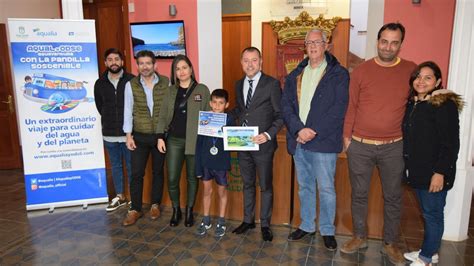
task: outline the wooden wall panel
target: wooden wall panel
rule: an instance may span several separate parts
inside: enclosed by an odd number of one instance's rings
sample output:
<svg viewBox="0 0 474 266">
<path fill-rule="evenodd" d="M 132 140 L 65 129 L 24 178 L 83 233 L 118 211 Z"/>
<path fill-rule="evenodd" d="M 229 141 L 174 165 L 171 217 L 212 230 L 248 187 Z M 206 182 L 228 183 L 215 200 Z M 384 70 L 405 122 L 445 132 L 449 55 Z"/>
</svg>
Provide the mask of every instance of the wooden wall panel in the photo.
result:
<svg viewBox="0 0 474 266">
<path fill-rule="evenodd" d="M 223 75 L 223 88 L 229 92 L 230 105 L 229 108 L 233 108 L 235 105 L 235 95 L 234 88 L 235 82 L 244 76 L 240 62 L 240 54 L 242 50 L 251 45 L 251 23 L 250 14 L 242 14 L 240 15 L 227 15 L 222 17 L 222 47 Z"/>
<path fill-rule="evenodd" d="M 286 149 L 286 142 L 284 132 L 280 132 L 277 137 L 278 144 L 278 148 L 275 153 L 273 168 L 273 182 L 274 196 L 272 222 L 274 224 L 286 224 L 290 223 L 291 186 L 292 160 Z M 229 174 L 228 199 L 226 218 L 236 220 L 243 220 L 243 183 L 238 164 L 237 153 L 232 152 L 232 169 Z M 186 180 L 185 167 L 183 166 L 180 183 L 180 199 L 181 207 L 185 207 L 186 203 Z M 214 216 L 218 216 L 218 202 L 217 187 L 213 183 L 213 193 L 210 213 Z M 202 193 L 203 187 L 200 181 L 194 211 L 202 214 Z M 145 178 L 144 202 L 150 203 L 151 187 L 151 178 Z M 165 180 L 163 199 L 163 205 L 171 207 L 171 203 L 167 189 L 167 181 Z M 257 180 L 256 215 L 256 222 L 259 222 L 260 196 Z M 151 177 L 151 166 L 147 166 L 147 176 Z"/>
<path fill-rule="evenodd" d="M 351 186 L 349 176 L 349 172 L 345 153 L 341 153 L 337 161 L 335 178 L 336 196 L 336 216 L 335 221 L 337 234 L 346 235 L 352 235 L 352 224 L 351 201 Z M 368 237 L 382 239 L 383 219 L 383 200 L 381 182 L 378 170 L 374 169 L 371 179 L 371 184 L 369 192 L 367 225 L 368 227 Z M 301 224 L 300 213 L 300 202 L 298 196 L 298 185 L 295 176 L 293 204 L 294 210 L 294 215 L 291 223 L 293 227 L 297 228 Z M 319 207 L 319 197 L 317 200 L 317 204 Z"/>
</svg>

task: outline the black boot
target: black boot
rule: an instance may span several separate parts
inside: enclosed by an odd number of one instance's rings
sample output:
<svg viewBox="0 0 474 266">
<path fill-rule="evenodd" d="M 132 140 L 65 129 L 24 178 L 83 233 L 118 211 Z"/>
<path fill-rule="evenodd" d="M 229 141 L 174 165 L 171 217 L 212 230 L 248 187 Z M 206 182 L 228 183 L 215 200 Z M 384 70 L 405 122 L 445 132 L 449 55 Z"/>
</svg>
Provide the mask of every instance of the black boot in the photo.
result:
<svg viewBox="0 0 474 266">
<path fill-rule="evenodd" d="M 193 226 L 194 222 L 193 209 L 193 207 L 190 207 L 186 206 L 185 217 L 185 225 L 186 227 L 190 227 Z"/>
<path fill-rule="evenodd" d="M 173 211 L 172 216 L 170 222 L 170 226 L 173 227 L 177 226 L 179 223 L 182 217 L 182 215 L 180 207 L 173 207 Z"/>
</svg>

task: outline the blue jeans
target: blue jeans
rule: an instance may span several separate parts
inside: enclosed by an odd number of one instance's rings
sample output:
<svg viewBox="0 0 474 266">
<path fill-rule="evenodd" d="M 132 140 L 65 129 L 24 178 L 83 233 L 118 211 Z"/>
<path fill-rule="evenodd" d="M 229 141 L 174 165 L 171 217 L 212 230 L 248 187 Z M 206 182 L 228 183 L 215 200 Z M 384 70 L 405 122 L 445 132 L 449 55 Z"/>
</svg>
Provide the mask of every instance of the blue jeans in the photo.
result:
<svg viewBox="0 0 474 266">
<path fill-rule="evenodd" d="M 308 151 L 300 148 L 298 144 L 294 157 L 299 188 L 298 192 L 300 201 L 300 216 L 302 221 L 299 228 L 307 232 L 315 232 L 316 204 L 316 187 L 317 187 L 320 201 L 319 216 L 319 230 L 321 235 L 335 235 L 335 227 L 334 223 L 336 210 L 336 197 L 334 179 L 337 157 L 337 153 L 323 153 Z"/>
<path fill-rule="evenodd" d="M 431 263 L 431 259 L 434 254 L 437 253 L 440 247 L 441 241 L 444 231 L 444 209 L 446 201 L 447 191 L 432 193 L 425 189 L 415 189 L 422 210 L 422 214 L 424 218 L 424 239 L 419 257 L 426 263 Z"/>
<path fill-rule="evenodd" d="M 121 194 L 124 192 L 123 187 L 123 160 L 125 160 L 126 165 L 126 169 L 129 183 L 130 185 L 131 177 L 131 153 L 127 148 L 125 142 L 112 142 L 104 141 L 104 145 L 106 148 L 110 159 L 112 170 L 112 176 L 116 194 Z"/>
</svg>

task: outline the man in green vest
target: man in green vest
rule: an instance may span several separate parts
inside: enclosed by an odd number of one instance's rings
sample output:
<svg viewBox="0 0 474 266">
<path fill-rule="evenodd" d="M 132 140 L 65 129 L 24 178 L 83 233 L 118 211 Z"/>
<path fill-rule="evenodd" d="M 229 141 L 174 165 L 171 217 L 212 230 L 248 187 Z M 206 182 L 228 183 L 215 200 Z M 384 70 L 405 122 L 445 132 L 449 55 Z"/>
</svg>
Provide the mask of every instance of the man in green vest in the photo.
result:
<svg viewBox="0 0 474 266">
<path fill-rule="evenodd" d="M 130 188 L 131 199 L 132 203 L 127 215 L 122 224 L 126 226 L 135 224 L 138 219 L 143 216 L 142 208 L 143 180 L 148 159 L 150 152 L 152 155 L 152 167 L 153 173 L 150 218 L 153 220 L 157 219 L 160 215 L 159 205 L 162 199 L 164 174 L 163 170 L 165 155 L 161 153 L 157 150 L 157 126 L 159 113 L 165 91 L 168 87 L 169 83 L 168 77 L 159 74 L 154 70 L 155 59 L 154 52 L 143 50 L 136 54 L 136 59 L 139 75 L 129 81 L 126 85 L 124 99 L 124 122 L 123 129 L 126 134 L 126 144 L 128 149 L 131 150 L 131 160 L 132 170 Z"/>
</svg>

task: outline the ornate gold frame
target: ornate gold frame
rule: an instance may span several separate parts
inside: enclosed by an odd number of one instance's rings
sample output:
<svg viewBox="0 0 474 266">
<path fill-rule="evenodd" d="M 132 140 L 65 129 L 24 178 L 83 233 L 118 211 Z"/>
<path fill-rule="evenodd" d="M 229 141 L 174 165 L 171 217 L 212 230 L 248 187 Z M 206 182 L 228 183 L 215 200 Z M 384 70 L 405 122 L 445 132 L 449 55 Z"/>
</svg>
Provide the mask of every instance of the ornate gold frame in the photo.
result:
<svg viewBox="0 0 474 266">
<path fill-rule="evenodd" d="M 317 28 L 325 32 L 329 43 L 331 39 L 332 32 L 341 18 L 342 17 L 334 17 L 331 19 L 324 19 L 324 17 L 321 13 L 318 18 L 314 19 L 305 11 L 302 11 L 293 21 L 289 17 L 285 17 L 283 21 L 270 21 L 270 24 L 274 32 L 277 33 L 278 37 L 279 44 L 284 44 L 289 41 L 294 40 L 300 40 L 305 38 L 307 32 L 312 29 Z"/>
</svg>

